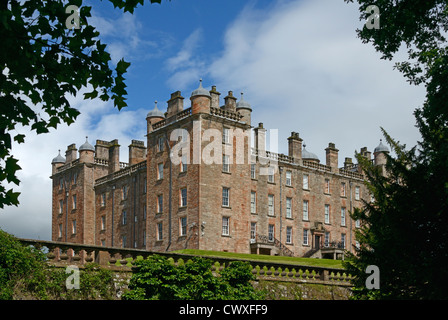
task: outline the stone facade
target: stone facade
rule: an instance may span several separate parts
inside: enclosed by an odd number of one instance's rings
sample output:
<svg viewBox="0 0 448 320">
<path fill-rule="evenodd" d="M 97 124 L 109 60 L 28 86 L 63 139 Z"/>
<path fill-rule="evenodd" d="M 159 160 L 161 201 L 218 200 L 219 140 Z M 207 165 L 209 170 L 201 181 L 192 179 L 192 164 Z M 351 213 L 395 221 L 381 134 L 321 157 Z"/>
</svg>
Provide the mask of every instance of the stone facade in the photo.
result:
<svg viewBox="0 0 448 320">
<path fill-rule="evenodd" d="M 362 206 L 362 200 L 370 201 L 370 196 L 364 182 L 364 177 L 350 158 L 345 158 L 344 167 L 338 168 L 338 150 L 333 142 L 326 149 L 326 163 L 322 165 L 315 155 L 307 151 L 296 131 L 288 139 L 288 155 L 278 154 L 265 150 L 266 130 L 261 122 L 257 127 L 250 126 L 252 108 L 242 97 L 238 103 L 230 90 L 224 100 L 224 105 L 220 106 L 220 94 L 214 86 L 209 92 L 201 84 L 191 95 L 191 108 L 184 109 L 184 99 L 179 91 L 172 94 L 165 114 L 155 107 L 147 116 L 147 142 L 133 140 L 129 146 L 129 163 L 119 163 L 120 147 L 117 140 L 109 141 L 96 140 L 95 148 L 86 141 L 77 151 L 75 144 L 68 146 L 65 159 L 60 155 L 52 160 L 53 174 L 52 240 L 79 243 L 144 249 L 162 252 L 189 248 L 247 253 L 284 254 L 298 256 L 327 255 L 332 257 L 355 245 L 354 232 L 358 225 L 348 214 L 355 208 Z M 373 163 L 384 167 L 386 150 L 382 147 L 375 149 Z M 361 153 L 370 159 L 371 153 L 362 147 Z"/>
</svg>

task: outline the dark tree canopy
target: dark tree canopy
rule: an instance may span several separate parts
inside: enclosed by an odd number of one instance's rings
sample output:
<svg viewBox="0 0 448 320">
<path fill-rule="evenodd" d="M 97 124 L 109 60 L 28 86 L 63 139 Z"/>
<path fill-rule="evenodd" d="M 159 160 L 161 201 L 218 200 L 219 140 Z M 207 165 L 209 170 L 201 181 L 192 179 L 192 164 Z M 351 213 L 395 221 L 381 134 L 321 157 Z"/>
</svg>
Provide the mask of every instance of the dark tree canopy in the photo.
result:
<svg viewBox="0 0 448 320">
<path fill-rule="evenodd" d="M 446 34 L 448 27 L 448 4 L 446 0 L 380 0 L 376 1 L 358 0 L 361 20 L 365 19 L 370 14 L 365 12 L 368 5 L 376 5 L 380 11 L 380 29 L 358 29 L 358 35 L 364 43 L 372 43 L 376 50 L 383 54 L 383 59 L 392 59 L 400 48 L 408 48 L 408 60 L 396 63 L 396 67 L 405 77 L 410 84 L 426 86 L 426 97 L 423 105 L 415 110 L 416 125 L 421 134 L 421 141 L 409 150 L 382 130 L 396 157 L 388 156 L 387 175 L 383 176 L 359 154 L 358 159 L 368 176 L 368 184 L 375 199 L 374 203 L 365 203 L 364 209 L 353 212 L 353 218 L 362 220 L 362 226 L 357 235 L 360 247 L 345 266 L 358 277 L 355 283 L 355 298 L 403 299 L 448 299 L 448 270 L 445 264 L 448 259 L 448 56 Z M 365 272 L 367 265 L 377 265 L 380 270 L 380 290 L 368 290 L 364 284 L 367 276 Z"/>
<path fill-rule="evenodd" d="M 15 130 L 18 125 L 29 127 L 38 134 L 45 133 L 63 123 L 70 124 L 74 122 L 79 114 L 78 110 L 69 105 L 68 95 L 76 95 L 81 88 L 92 88 L 92 91 L 85 94 L 84 99 L 113 100 L 114 106 L 120 110 L 126 106 L 126 88 L 124 75 L 130 64 L 123 59 L 118 62 L 116 66 L 111 66 L 111 58 L 106 45 L 99 40 L 99 32 L 89 22 L 91 7 L 83 5 L 82 0 L 52 0 L 38 1 L 0 0 L 0 39 L 1 43 L 0 60 L 0 209 L 7 205 L 18 205 L 19 193 L 5 187 L 4 182 L 19 184 L 16 173 L 21 167 L 11 153 L 12 142 L 24 143 L 25 135 Z M 144 0 L 110 0 L 114 6 L 126 12 L 133 12 L 136 7 L 144 4 Z M 78 28 L 67 28 L 67 20 L 71 23 L 76 22 L 69 18 L 74 12 L 79 19 Z M 80 12 L 67 10 L 67 6 L 76 6 Z M 161 0 L 148 0 L 152 3 L 161 3 Z"/>
</svg>

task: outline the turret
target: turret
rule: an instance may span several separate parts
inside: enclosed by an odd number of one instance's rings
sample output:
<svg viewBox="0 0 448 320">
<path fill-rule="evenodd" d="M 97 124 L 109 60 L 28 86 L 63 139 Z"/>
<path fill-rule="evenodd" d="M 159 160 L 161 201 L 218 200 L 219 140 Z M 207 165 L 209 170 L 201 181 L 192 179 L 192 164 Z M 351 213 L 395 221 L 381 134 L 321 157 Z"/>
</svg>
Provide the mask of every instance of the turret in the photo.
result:
<svg viewBox="0 0 448 320">
<path fill-rule="evenodd" d="M 205 113 L 210 113 L 211 101 L 211 96 L 209 91 L 203 88 L 202 83 L 202 79 L 200 79 L 200 84 L 198 88 L 192 92 L 190 99 L 191 101 L 191 106 L 192 114 Z"/>
<path fill-rule="evenodd" d="M 53 159 L 51 163 L 52 163 L 52 174 L 54 175 L 57 171 L 58 168 L 65 164 L 66 160 L 60 153 L 60 150 L 58 150 L 58 155 L 54 158 Z"/>
<path fill-rule="evenodd" d="M 79 151 L 79 161 L 82 163 L 93 163 L 94 161 L 95 148 L 88 142 L 88 138 L 86 135 L 86 140 L 84 144 L 80 146 Z"/>
<path fill-rule="evenodd" d="M 155 105 L 153 110 L 149 111 L 146 117 L 147 123 L 147 132 L 148 134 L 153 131 L 153 125 L 156 123 L 165 119 L 165 117 L 164 113 L 157 108 L 157 101 L 155 101 Z"/>
<path fill-rule="evenodd" d="M 249 125 L 251 124 L 251 115 L 252 109 L 250 103 L 245 100 L 244 101 L 243 92 L 241 92 L 241 98 L 239 102 L 237 103 L 236 104 L 236 111 L 242 115 L 243 116 L 240 121 L 242 121 Z"/>
</svg>

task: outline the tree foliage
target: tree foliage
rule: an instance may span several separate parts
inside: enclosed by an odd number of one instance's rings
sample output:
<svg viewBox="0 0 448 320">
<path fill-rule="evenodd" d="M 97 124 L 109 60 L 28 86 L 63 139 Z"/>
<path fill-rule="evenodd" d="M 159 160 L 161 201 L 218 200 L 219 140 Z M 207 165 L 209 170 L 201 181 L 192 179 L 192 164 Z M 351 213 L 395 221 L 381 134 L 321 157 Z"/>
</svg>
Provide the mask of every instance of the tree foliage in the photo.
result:
<svg viewBox="0 0 448 320">
<path fill-rule="evenodd" d="M 131 280 L 129 285 L 130 291 L 124 294 L 123 298 L 130 300 L 211 300 L 234 299 L 261 299 L 261 294 L 255 291 L 251 283 L 255 278 L 251 272 L 252 268 L 248 262 L 233 262 L 218 275 L 214 275 L 212 271 L 212 261 L 201 257 L 196 257 L 184 264 L 175 265 L 170 259 L 157 255 L 153 255 L 144 260 L 137 260 Z"/>
<path fill-rule="evenodd" d="M 126 107 L 126 88 L 124 75 L 130 64 L 123 59 L 118 62 L 116 66 L 111 66 L 111 58 L 106 45 L 99 40 L 99 32 L 89 22 L 91 7 L 83 5 L 82 0 L 56 0 L 34 1 L 0 0 L 0 40 L 3 46 L 0 55 L 0 209 L 7 205 L 18 205 L 19 193 L 11 189 L 6 189 L 5 182 L 19 184 L 16 172 L 21 169 L 18 162 L 11 153 L 12 142 L 25 143 L 25 134 L 16 130 L 21 126 L 29 127 L 38 134 L 45 133 L 63 123 L 70 125 L 74 122 L 79 114 L 79 110 L 71 106 L 68 99 L 70 95 L 75 95 L 83 88 L 92 88 L 91 92 L 85 93 L 84 99 L 98 98 L 104 101 L 112 100 L 114 104 L 119 110 Z M 144 0 L 110 0 L 114 6 L 126 12 L 133 12 L 138 5 L 143 5 Z M 69 29 L 66 24 L 71 14 L 65 11 L 70 4 L 79 8 L 79 28 Z M 161 0 L 150 0 L 151 3 L 161 3 Z"/>
<path fill-rule="evenodd" d="M 355 291 L 355 298 L 398 299 L 447 299 L 448 271 L 445 264 L 448 260 L 448 55 L 445 35 L 448 28 L 448 5 L 445 0 L 417 1 L 400 1 L 384 0 L 374 1 L 358 0 L 362 20 L 370 14 L 365 12 L 367 5 L 377 5 L 380 11 L 380 29 L 364 28 L 357 33 L 364 43 L 372 43 L 377 50 L 383 54 L 383 59 L 392 59 L 400 48 L 406 47 L 408 51 L 408 60 L 396 63 L 396 67 L 412 85 L 422 85 L 426 86 L 426 97 L 423 105 L 415 110 L 416 125 L 422 135 L 418 145 L 409 150 L 382 130 L 396 157 L 387 156 L 386 177 L 360 155 L 356 156 L 367 174 L 369 188 L 375 199 L 374 203 L 365 203 L 364 208 L 353 213 L 353 218 L 361 220 L 363 225 L 356 236 L 361 246 L 346 265 L 350 272 L 357 276 Z M 380 287 L 378 291 L 367 290 L 365 286 L 366 275 L 365 270 L 368 265 L 377 265 L 380 270 Z"/>
</svg>

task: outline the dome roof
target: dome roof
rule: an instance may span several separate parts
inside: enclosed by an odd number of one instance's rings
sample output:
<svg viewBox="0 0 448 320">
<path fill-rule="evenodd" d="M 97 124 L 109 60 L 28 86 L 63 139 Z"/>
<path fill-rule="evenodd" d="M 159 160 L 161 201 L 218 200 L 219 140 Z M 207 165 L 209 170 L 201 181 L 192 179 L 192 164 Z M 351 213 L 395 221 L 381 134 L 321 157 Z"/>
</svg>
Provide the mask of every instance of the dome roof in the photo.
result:
<svg viewBox="0 0 448 320">
<path fill-rule="evenodd" d="M 241 98 L 239 102 L 237 102 L 236 107 L 237 111 L 239 109 L 248 109 L 252 111 L 250 103 L 248 103 L 245 99 L 244 101 L 243 92 L 241 92 Z"/>
<path fill-rule="evenodd" d="M 316 160 L 320 161 L 316 154 L 310 152 L 306 150 L 306 146 L 304 143 L 302 153 L 302 159 L 309 160 Z"/>
<path fill-rule="evenodd" d="M 380 139 L 380 144 L 374 149 L 374 153 L 379 152 L 389 152 L 389 148 L 386 146 L 382 144 L 382 139 Z"/>
<path fill-rule="evenodd" d="M 82 145 L 80 146 L 79 151 L 95 151 L 95 148 L 89 143 L 87 139 L 89 138 L 86 135 L 86 142 Z"/>
<path fill-rule="evenodd" d="M 196 96 L 206 96 L 210 97 L 210 92 L 204 88 L 202 86 L 202 79 L 200 79 L 200 84 L 198 88 L 192 92 L 191 97 Z"/>
<path fill-rule="evenodd" d="M 57 158 L 56 156 L 52 161 L 52 164 L 61 163 L 65 163 L 66 161 L 66 159 L 65 158 L 61 156 L 60 151 L 61 150 L 57 150 L 59 151 Z"/>
<path fill-rule="evenodd" d="M 149 111 L 146 118 L 153 118 L 157 117 L 160 118 L 165 118 L 165 117 L 164 113 L 157 108 L 157 101 L 155 101 L 155 106 L 153 110 Z"/>
</svg>

